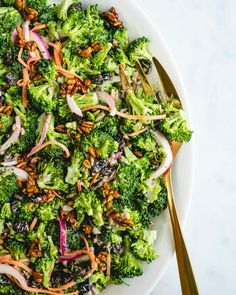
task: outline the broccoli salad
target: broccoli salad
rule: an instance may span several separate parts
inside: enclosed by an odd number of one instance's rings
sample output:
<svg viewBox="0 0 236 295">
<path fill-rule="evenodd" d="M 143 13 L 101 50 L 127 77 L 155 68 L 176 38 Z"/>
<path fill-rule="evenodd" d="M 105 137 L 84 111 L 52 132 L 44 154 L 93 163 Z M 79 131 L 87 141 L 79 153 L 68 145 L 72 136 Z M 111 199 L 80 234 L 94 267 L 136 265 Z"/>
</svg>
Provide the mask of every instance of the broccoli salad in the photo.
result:
<svg viewBox="0 0 236 295">
<path fill-rule="evenodd" d="M 49 5 L 46 0 L 0 0 L 0 294 L 68 294 L 96 294 L 105 289 L 107 285 L 125 283 L 126 279 L 142 275 L 142 262 L 150 263 L 158 257 L 154 245 L 157 234 L 152 220 L 167 208 L 167 195 L 163 175 L 172 163 L 170 141 L 189 142 L 192 134 L 188 127 L 185 115 L 178 100 L 172 95 L 166 103 L 154 95 L 146 95 L 136 69 L 138 61 L 147 75 L 152 71 L 152 57 L 148 50 L 149 40 L 145 37 L 130 40 L 126 29 L 115 8 L 101 12 L 96 4 L 85 8 L 76 0 L 64 0 L 58 5 Z"/>
</svg>

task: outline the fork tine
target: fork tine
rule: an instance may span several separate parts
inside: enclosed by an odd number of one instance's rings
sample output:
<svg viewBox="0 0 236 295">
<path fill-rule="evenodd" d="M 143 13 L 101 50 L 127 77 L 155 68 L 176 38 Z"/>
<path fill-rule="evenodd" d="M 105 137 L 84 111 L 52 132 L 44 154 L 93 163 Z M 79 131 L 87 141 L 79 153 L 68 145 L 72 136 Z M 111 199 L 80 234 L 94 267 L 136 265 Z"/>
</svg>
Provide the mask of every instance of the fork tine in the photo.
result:
<svg viewBox="0 0 236 295">
<path fill-rule="evenodd" d="M 130 92 L 131 90 L 133 93 L 133 89 L 126 75 L 124 70 L 124 66 L 120 64 L 119 67 L 119 74 L 123 90 L 126 92 Z"/>
<path fill-rule="evenodd" d="M 156 96 L 155 92 L 151 86 L 147 78 L 141 65 L 139 61 L 137 61 L 136 64 L 136 68 L 138 72 L 139 78 L 140 80 L 144 91 L 147 96 L 153 96 L 158 100 Z"/>
</svg>

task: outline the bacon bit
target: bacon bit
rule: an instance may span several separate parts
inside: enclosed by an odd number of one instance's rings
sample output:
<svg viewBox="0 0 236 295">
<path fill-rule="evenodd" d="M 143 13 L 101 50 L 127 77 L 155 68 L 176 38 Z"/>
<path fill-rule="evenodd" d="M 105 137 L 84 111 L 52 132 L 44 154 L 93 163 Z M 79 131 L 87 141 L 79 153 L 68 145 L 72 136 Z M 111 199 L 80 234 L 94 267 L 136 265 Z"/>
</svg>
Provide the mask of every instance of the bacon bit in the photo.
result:
<svg viewBox="0 0 236 295">
<path fill-rule="evenodd" d="M 39 24 L 41 25 L 37 25 L 30 31 L 37 31 L 43 29 L 47 27 L 47 24 Z"/>
<path fill-rule="evenodd" d="M 58 142 L 54 141 L 49 141 L 45 143 L 40 146 L 36 147 L 38 148 L 33 150 L 27 155 L 27 158 L 31 157 L 31 156 L 39 151 L 49 145 L 56 145 L 62 148 L 65 152 L 65 157 L 68 158 L 70 157 L 70 152 L 66 146 Z"/>
<path fill-rule="evenodd" d="M 29 228 L 29 231 L 33 231 L 33 230 L 36 225 L 38 220 L 37 217 L 34 217 L 34 218 Z M 35 205 L 33 203 L 30 203 L 30 205 L 32 204 Z M 31 209 L 30 211 L 32 212 Z"/>
<path fill-rule="evenodd" d="M 166 118 L 166 116 L 165 114 L 161 115 L 156 115 L 154 116 L 150 115 L 144 116 L 146 115 L 132 115 L 117 111 L 117 115 L 124 118 L 134 120 L 160 120 Z M 101 105 L 90 106 L 92 107 L 83 108 L 82 111 L 85 112 L 91 110 L 101 109 L 107 111 L 111 112 L 110 108 L 102 105 Z"/>
<path fill-rule="evenodd" d="M 68 289 L 72 287 L 76 284 L 76 282 L 72 281 L 68 283 L 59 287 L 55 288 L 48 288 L 49 290 L 54 291 L 62 291 L 66 289 Z"/>
<path fill-rule="evenodd" d="M 22 60 L 23 47 L 21 47 L 18 54 L 18 59 L 17 57 L 18 60 L 24 67 L 29 69 L 28 65 Z"/>
</svg>

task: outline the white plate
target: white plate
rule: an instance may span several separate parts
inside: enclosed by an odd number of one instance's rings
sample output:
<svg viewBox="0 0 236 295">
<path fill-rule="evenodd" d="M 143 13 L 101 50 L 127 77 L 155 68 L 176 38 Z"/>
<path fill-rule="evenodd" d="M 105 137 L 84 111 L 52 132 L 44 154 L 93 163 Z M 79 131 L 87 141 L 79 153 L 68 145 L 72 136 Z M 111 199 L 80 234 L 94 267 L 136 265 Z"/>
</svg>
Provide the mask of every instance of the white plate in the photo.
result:
<svg viewBox="0 0 236 295">
<path fill-rule="evenodd" d="M 82 1 L 85 6 L 89 4 L 98 4 L 100 8 L 104 11 L 113 6 L 115 7 L 129 31 L 129 35 L 131 39 L 140 36 L 147 36 L 151 41 L 151 50 L 154 56 L 156 56 L 165 68 L 175 85 L 182 102 L 187 113 L 189 116 L 186 93 L 179 73 L 168 49 L 160 34 L 153 23 L 150 20 L 148 16 L 144 14 L 140 7 L 136 4 L 134 0 L 91 0 L 87 1 Z M 119 286 L 109 286 L 103 294 L 106 295 L 131 295 L 129 294 L 142 295 L 149 294 L 165 272 L 174 252 L 170 222 L 167 210 L 161 216 L 156 219 L 154 228 L 158 229 L 158 238 L 155 246 L 160 258 L 152 263 L 143 265 L 144 273 L 141 277 L 125 280 L 129 286 L 124 284 Z M 186 219 L 191 199 L 191 194 L 193 174 L 193 141 L 183 146 L 174 165 L 174 186 L 176 201 L 176 205 L 182 225 Z M 52 2 L 61 2 L 56 0 Z"/>
</svg>

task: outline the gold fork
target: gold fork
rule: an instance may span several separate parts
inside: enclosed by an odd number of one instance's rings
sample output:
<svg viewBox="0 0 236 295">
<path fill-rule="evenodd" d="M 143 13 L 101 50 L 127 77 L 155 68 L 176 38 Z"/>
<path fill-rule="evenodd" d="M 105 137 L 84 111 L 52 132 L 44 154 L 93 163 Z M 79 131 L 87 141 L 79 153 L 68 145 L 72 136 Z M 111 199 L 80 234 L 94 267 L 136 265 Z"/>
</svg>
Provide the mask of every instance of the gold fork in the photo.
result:
<svg viewBox="0 0 236 295">
<path fill-rule="evenodd" d="M 191 264 L 185 244 L 181 229 L 179 222 L 174 200 L 174 194 L 172 184 L 172 165 L 166 173 L 164 177 L 168 195 L 168 206 L 172 225 L 175 247 L 180 279 L 182 291 L 182 294 L 187 295 L 195 295 L 199 294 L 198 291 Z M 158 60 L 154 56 L 153 61 L 157 71 L 158 79 L 159 92 L 158 93 L 158 100 L 166 102 L 169 100 L 170 95 L 172 95 L 181 102 L 177 92 L 169 76 L 163 67 Z M 138 71 L 141 83 L 146 95 L 152 95 L 155 93 L 150 84 L 139 62 L 137 62 L 136 67 Z M 174 160 L 176 156 L 182 145 L 182 143 L 170 141 Z"/>
</svg>

